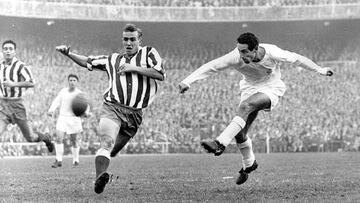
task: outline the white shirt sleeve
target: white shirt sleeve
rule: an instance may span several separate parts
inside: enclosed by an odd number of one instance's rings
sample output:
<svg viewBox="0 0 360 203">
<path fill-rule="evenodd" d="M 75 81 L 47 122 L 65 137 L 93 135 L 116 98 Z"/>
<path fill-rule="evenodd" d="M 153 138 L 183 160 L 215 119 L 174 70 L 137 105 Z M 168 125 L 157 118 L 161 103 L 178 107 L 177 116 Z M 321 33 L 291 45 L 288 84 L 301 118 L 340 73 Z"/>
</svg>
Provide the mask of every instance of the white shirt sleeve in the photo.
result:
<svg viewBox="0 0 360 203">
<path fill-rule="evenodd" d="M 242 63 L 242 61 L 240 58 L 240 54 L 236 48 L 235 49 L 227 54 L 213 60 L 205 64 L 204 64 L 187 77 L 181 82 L 190 86 L 190 84 L 198 80 L 204 79 L 217 72 L 225 69 L 237 64 Z"/>
<path fill-rule="evenodd" d="M 276 60 L 277 61 L 281 62 L 296 63 L 298 59 L 298 54 L 285 50 L 282 49 L 275 45 L 263 45 L 266 46 L 266 50 L 270 56 L 272 58 Z"/>
<path fill-rule="evenodd" d="M 48 112 L 52 113 L 55 112 L 56 109 L 60 106 L 62 98 L 62 93 L 64 89 L 62 89 L 58 94 L 54 100 L 53 100 L 49 109 Z"/>
</svg>

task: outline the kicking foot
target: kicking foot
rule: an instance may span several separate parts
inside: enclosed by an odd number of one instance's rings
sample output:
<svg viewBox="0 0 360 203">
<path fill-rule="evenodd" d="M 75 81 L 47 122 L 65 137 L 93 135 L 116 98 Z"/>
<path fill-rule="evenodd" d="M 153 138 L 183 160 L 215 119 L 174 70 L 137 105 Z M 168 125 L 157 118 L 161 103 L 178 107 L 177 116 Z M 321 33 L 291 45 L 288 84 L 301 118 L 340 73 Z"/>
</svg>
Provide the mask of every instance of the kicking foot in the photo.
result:
<svg viewBox="0 0 360 203">
<path fill-rule="evenodd" d="M 53 168 L 63 167 L 62 166 L 62 161 L 59 161 L 55 160 L 55 162 L 50 166 Z"/>
<path fill-rule="evenodd" d="M 225 150 L 225 146 L 221 144 L 218 140 L 215 140 L 211 141 L 203 141 L 202 140 L 201 145 L 208 153 L 212 153 L 216 156 L 217 156 L 221 155 L 224 151 Z"/>
<path fill-rule="evenodd" d="M 54 144 L 51 142 L 51 138 L 49 134 L 40 133 L 40 132 L 34 130 L 34 131 L 37 135 L 38 133 L 39 141 L 43 141 L 46 145 L 47 148 L 49 152 L 53 152 L 54 148 Z"/>
<path fill-rule="evenodd" d="M 258 165 L 256 161 L 256 159 L 253 164 L 252 165 L 252 166 L 245 168 L 247 169 L 242 168 L 239 172 L 239 176 L 236 181 L 236 184 L 240 185 L 246 182 L 248 178 L 249 174 L 250 173 L 255 170 L 257 169 Z"/>
<path fill-rule="evenodd" d="M 94 191 L 98 194 L 102 193 L 104 190 L 106 185 L 109 181 L 110 179 L 110 175 L 106 172 L 101 173 L 98 177 L 97 177 L 94 185 L 95 187 L 94 186 Z"/>
</svg>

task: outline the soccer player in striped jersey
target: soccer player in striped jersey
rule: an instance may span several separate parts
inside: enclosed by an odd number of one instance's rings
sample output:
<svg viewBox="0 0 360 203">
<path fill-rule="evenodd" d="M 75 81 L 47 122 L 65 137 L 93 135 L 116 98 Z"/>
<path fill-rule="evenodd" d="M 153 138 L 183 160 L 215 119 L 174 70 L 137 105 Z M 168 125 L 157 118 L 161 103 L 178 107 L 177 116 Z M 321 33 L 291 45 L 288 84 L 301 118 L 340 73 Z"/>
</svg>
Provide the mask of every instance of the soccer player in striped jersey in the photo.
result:
<svg viewBox="0 0 360 203">
<path fill-rule="evenodd" d="M 77 86 L 79 79 L 77 75 L 73 74 L 68 74 L 68 87 L 61 89 L 57 96 L 52 102 L 50 107 L 48 111 L 49 116 L 53 117 L 57 108 L 59 108 L 59 115 L 56 124 L 56 136 L 55 147 L 56 159 L 54 163 L 52 164 L 52 168 L 57 168 L 62 166 L 62 160 L 64 149 L 64 145 L 63 143 L 65 135 L 70 135 L 71 147 L 73 158 L 73 166 L 75 167 L 79 165 L 80 136 L 83 130 L 82 123 L 82 118 L 77 116 L 73 113 L 71 105 L 74 98 L 82 92 Z M 85 113 L 85 116 L 89 116 L 89 105 Z"/>
<path fill-rule="evenodd" d="M 69 46 L 62 45 L 55 48 L 60 52 L 71 59 L 79 65 L 86 68 L 90 71 L 95 70 L 105 71 L 109 77 L 108 87 L 105 92 L 103 98 L 104 102 L 102 107 L 101 116 L 99 124 L 100 148 L 96 153 L 95 162 L 96 173 L 95 190 L 96 193 L 102 193 L 110 178 L 107 169 L 110 163 L 110 158 L 115 156 L 136 133 L 142 121 L 142 109 L 146 108 L 153 100 L 158 88 L 157 81 L 163 81 L 165 77 L 165 72 L 163 68 L 161 57 L 155 48 L 150 46 L 141 46 L 142 36 L 142 30 L 133 24 L 126 24 L 122 33 L 122 42 L 124 53 L 114 53 L 108 56 L 84 56 L 71 52 Z"/>
<path fill-rule="evenodd" d="M 54 147 L 50 140 L 50 136 L 39 132 L 34 133 L 27 120 L 26 109 L 23 103 L 22 95 L 27 88 L 34 88 L 34 80 L 30 68 L 23 63 L 23 62 L 16 58 L 16 43 L 11 40 L 5 40 L 2 45 L 2 52 L 4 60 L 0 62 L 0 89 L 1 93 L 0 98 L 0 136 L 4 133 L 8 124 L 17 124 L 26 140 L 29 142 L 39 142 L 43 141 L 46 145 L 49 151 L 52 152 Z"/>
<path fill-rule="evenodd" d="M 208 152 L 213 153 L 217 156 L 221 155 L 234 137 L 241 153 L 243 161 L 243 166 L 239 172 L 239 176 L 236 181 L 237 184 L 243 184 L 248 178 L 248 174 L 257 168 L 258 165 L 253 152 L 251 139 L 247 135 L 248 130 L 251 125 L 257 116 L 259 111 L 264 110 L 268 111 L 274 108 L 284 93 L 286 88 L 281 78 L 280 69 L 280 62 L 286 62 L 291 63 L 304 68 L 318 73 L 325 76 L 331 76 L 334 72 L 329 68 L 319 66 L 309 59 L 296 53 L 284 50 L 272 44 L 259 44 L 258 39 L 253 33 L 243 33 L 237 39 L 237 44 L 235 49 L 223 56 L 213 60 L 203 65 L 179 83 L 179 92 L 183 93 L 188 90 L 193 82 L 203 79 L 219 71 L 232 67 L 241 73 L 243 78 L 240 82 L 240 86 L 241 98 L 237 114 L 220 135 L 214 141 L 202 141 L 201 144 Z"/>
</svg>

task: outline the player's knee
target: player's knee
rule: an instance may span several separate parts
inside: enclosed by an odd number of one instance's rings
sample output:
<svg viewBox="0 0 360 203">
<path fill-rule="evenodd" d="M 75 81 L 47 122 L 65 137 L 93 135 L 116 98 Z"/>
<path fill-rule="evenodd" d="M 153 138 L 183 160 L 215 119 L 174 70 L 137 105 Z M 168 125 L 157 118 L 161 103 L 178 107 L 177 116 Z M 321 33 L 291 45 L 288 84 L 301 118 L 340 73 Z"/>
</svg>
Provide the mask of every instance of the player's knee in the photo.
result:
<svg viewBox="0 0 360 203">
<path fill-rule="evenodd" d="M 236 143 L 242 143 L 246 141 L 247 139 L 247 137 L 246 133 L 241 132 L 239 133 L 235 136 Z"/>
<path fill-rule="evenodd" d="M 240 117 L 244 118 L 243 119 L 247 118 L 249 114 L 256 110 L 256 105 L 252 103 L 248 102 L 242 102 L 240 106 L 239 107 L 239 111 Z"/>
<path fill-rule="evenodd" d="M 114 141 L 112 137 L 108 135 L 104 135 L 106 134 L 102 135 L 101 134 L 100 143 L 100 147 L 105 149 L 110 150 L 112 149 L 114 145 Z"/>
</svg>

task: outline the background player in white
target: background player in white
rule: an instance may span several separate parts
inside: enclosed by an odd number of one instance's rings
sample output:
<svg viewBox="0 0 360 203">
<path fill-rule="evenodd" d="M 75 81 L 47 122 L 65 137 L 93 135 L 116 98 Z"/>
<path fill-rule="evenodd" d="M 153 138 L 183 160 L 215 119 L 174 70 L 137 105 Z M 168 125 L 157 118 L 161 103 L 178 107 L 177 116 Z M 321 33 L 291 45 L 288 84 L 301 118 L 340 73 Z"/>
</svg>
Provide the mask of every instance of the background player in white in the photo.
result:
<svg viewBox="0 0 360 203">
<path fill-rule="evenodd" d="M 237 39 L 237 43 L 236 48 L 227 54 L 211 61 L 203 65 L 179 83 L 179 90 L 181 94 L 189 89 L 191 84 L 196 81 L 207 77 L 214 73 L 227 68 L 232 67 L 243 75 L 243 79 L 240 82 L 241 99 L 237 114 L 221 134 L 214 141 L 202 141 L 201 144 L 208 152 L 213 153 L 218 157 L 230 143 L 234 137 L 242 155 L 244 165 L 239 172 L 240 174 L 236 181 L 237 184 L 243 184 L 248 178 L 248 174 L 257 168 L 258 165 L 253 152 L 251 139 L 247 135 L 248 130 L 260 110 L 271 110 L 278 103 L 279 99 L 284 93 L 286 89 L 285 85 L 281 79 L 280 66 L 280 62 L 288 62 L 304 68 L 318 73 L 325 76 L 331 76 L 334 72 L 329 68 L 319 66 L 309 59 L 298 54 L 281 49 L 275 45 L 269 44 L 259 44 L 258 39 L 253 33 L 243 33 Z"/>
<path fill-rule="evenodd" d="M 78 166 L 79 164 L 80 137 L 80 133 L 83 131 L 82 124 L 82 119 L 74 115 L 71 106 L 72 100 L 79 94 L 83 92 L 77 88 L 77 84 L 79 80 L 78 76 L 74 74 L 68 74 L 68 87 L 64 88 L 59 92 L 57 96 L 53 101 L 48 111 L 49 116 L 54 117 L 56 109 L 60 107 L 59 114 L 56 125 L 56 134 L 55 147 L 56 159 L 52 166 L 53 168 L 62 167 L 62 159 L 64 151 L 64 145 L 63 143 L 65 135 L 70 135 L 71 146 L 72 145 L 71 149 L 73 157 L 73 166 Z M 87 116 L 89 113 L 89 107 L 86 112 Z"/>
</svg>

